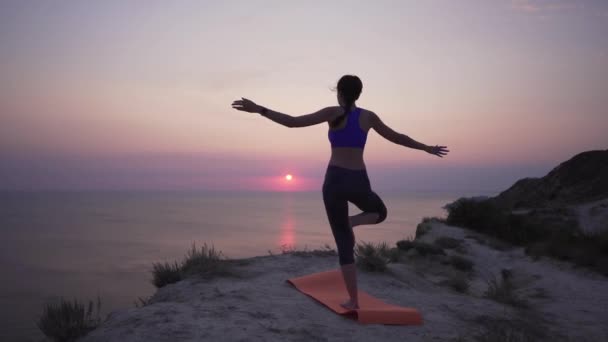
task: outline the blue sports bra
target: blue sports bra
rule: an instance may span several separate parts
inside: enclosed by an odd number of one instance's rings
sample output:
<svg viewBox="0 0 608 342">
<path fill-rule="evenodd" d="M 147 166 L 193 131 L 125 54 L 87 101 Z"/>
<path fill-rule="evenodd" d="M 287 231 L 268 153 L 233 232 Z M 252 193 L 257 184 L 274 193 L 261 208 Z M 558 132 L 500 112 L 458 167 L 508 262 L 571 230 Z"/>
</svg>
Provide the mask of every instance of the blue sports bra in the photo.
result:
<svg viewBox="0 0 608 342">
<path fill-rule="evenodd" d="M 332 148 L 337 147 L 349 147 L 364 148 L 367 137 L 367 132 L 361 129 L 359 125 L 359 119 L 361 112 L 361 108 L 356 108 L 356 109 L 347 114 L 346 125 L 342 129 L 334 130 L 329 129 L 328 136 Z"/>
</svg>

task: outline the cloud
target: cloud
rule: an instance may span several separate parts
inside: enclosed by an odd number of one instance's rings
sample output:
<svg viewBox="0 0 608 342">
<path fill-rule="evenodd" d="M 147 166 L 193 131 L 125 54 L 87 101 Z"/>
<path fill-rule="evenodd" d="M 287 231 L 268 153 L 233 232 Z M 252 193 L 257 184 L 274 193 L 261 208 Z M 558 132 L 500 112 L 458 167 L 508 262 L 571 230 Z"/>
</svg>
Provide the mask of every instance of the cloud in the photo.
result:
<svg viewBox="0 0 608 342">
<path fill-rule="evenodd" d="M 535 13 L 541 10 L 539 6 L 534 4 L 529 0 L 512 0 L 511 3 L 511 8 L 517 11 L 525 12 L 530 13 Z"/>
<path fill-rule="evenodd" d="M 523 12 L 531 14 L 543 14 L 575 10 L 581 9 L 583 7 L 580 1 L 568 0 L 511 0 L 511 8 L 516 11 Z"/>
</svg>

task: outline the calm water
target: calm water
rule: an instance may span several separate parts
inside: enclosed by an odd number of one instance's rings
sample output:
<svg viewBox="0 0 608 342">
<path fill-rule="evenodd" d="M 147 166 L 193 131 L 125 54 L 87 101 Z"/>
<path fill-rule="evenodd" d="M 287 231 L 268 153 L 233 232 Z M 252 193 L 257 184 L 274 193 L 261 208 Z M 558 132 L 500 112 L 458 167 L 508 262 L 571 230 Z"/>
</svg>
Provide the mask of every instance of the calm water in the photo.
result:
<svg viewBox="0 0 608 342">
<path fill-rule="evenodd" d="M 115 309 L 132 307 L 137 298 L 151 295 L 156 289 L 150 284 L 150 269 L 153 262 L 179 260 L 193 243 L 211 243 L 230 258 L 268 255 L 269 250 L 278 253 L 283 245 L 313 248 L 334 244 L 325 214 L 320 193 L 211 193 L 179 192 L 5 192 L 0 194 L 0 264 L 4 273 L 0 285 L 0 341 L 21 340 L 39 340 L 41 336 L 34 324 L 44 302 L 63 297 L 85 300 L 101 296 L 103 315 Z M 358 241 L 393 242 L 412 236 L 416 226 L 424 216 L 445 216 L 443 205 L 465 195 L 477 195 L 485 193 L 457 194 L 424 192 L 385 194 L 380 193 L 389 209 L 388 219 L 379 225 L 355 227 Z M 358 212 L 352 205 L 350 214 Z"/>
</svg>

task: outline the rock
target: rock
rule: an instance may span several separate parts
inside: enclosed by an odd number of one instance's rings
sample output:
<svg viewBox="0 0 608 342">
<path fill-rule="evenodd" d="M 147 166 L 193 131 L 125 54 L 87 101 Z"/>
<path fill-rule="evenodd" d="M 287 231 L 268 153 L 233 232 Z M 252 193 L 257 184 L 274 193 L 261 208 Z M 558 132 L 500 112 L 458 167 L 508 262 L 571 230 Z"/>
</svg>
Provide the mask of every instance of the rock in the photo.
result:
<svg viewBox="0 0 608 342">
<path fill-rule="evenodd" d="M 541 178 L 527 178 L 519 180 L 512 186 L 491 200 L 501 207 L 509 209 L 520 208 L 533 208 L 564 205 L 579 204 L 608 198 L 608 150 L 600 150 L 583 152 L 560 164 L 545 176 Z"/>
</svg>

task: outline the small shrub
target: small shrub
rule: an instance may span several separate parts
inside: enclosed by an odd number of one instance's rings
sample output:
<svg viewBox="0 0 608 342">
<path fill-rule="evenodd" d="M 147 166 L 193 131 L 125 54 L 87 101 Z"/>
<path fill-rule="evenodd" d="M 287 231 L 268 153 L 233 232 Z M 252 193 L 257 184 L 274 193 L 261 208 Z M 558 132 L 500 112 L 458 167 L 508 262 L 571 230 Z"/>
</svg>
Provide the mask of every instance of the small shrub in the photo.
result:
<svg viewBox="0 0 608 342">
<path fill-rule="evenodd" d="M 472 260 L 456 255 L 454 255 L 449 258 L 449 263 L 455 268 L 461 271 L 466 271 L 464 272 L 472 271 L 473 269 L 474 264 Z"/>
<path fill-rule="evenodd" d="M 302 257 L 323 256 L 337 256 L 337 251 L 330 246 L 326 244 L 324 247 L 319 249 L 309 250 L 305 246 L 304 250 L 297 250 L 292 246 L 283 245 L 281 249 L 281 254 L 290 254 L 296 256 Z"/>
<path fill-rule="evenodd" d="M 607 255 L 608 257 L 608 227 L 604 227 L 607 228 L 601 231 L 601 232 L 591 236 L 592 240 L 597 242 L 599 250 L 603 255 Z"/>
<path fill-rule="evenodd" d="M 556 223 L 542 222 L 525 215 L 518 215 L 510 213 L 506 215 L 506 225 L 502 226 L 496 232 L 495 236 L 510 243 L 518 245 L 524 245 L 528 243 L 538 241 L 544 239 L 554 231 L 553 227 Z"/>
<path fill-rule="evenodd" d="M 418 253 L 422 256 L 433 255 L 446 255 L 446 254 L 442 248 L 435 245 L 423 242 L 416 241 L 414 247 Z"/>
<path fill-rule="evenodd" d="M 98 296 L 96 308 L 96 316 L 93 315 L 93 309 L 94 305 L 93 301 L 89 301 L 88 305 L 88 309 L 85 309 L 85 305 L 75 300 L 73 302 L 65 301 L 62 297 L 59 303 L 53 304 L 45 304 L 43 307 L 43 312 L 37 323 L 38 328 L 42 331 L 44 335 L 56 342 L 62 342 L 75 341 L 97 327 L 101 322 L 100 315 L 101 301 Z"/>
<path fill-rule="evenodd" d="M 407 251 L 415 246 L 415 245 L 414 241 L 410 240 L 401 240 L 396 243 L 398 249 L 403 251 Z"/>
<path fill-rule="evenodd" d="M 464 244 L 460 244 L 458 247 L 454 248 L 454 251 L 461 254 L 467 254 L 468 250 L 465 246 Z"/>
<path fill-rule="evenodd" d="M 589 268 L 604 275 L 608 275 L 608 252 L 607 241 L 608 231 L 589 236 L 580 234 L 567 230 L 558 230 L 553 232 L 546 240 L 534 243 L 527 246 L 525 250 L 528 255 L 537 258 L 545 255 L 559 260 L 571 262 L 578 266 Z"/>
<path fill-rule="evenodd" d="M 396 243 L 397 247 L 400 251 L 408 251 L 411 249 L 415 249 L 419 255 L 423 256 L 430 255 L 445 255 L 444 251 L 441 247 L 431 244 L 419 241 L 405 240 L 401 240 Z"/>
<path fill-rule="evenodd" d="M 416 227 L 415 236 L 414 238 L 416 239 L 421 237 L 428 233 L 432 228 L 431 227 L 429 224 L 431 222 L 427 221 L 423 221 L 419 223 L 418 223 Z"/>
<path fill-rule="evenodd" d="M 536 315 L 524 314 L 524 317 L 494 317 L 485 315 L 477 317 L 476 322 L 478 326 L 483 327 L 483 332 L 474 335 L 472 340 L 479 342 L 525 342 L 544 341 L 549 340 L 547 334 L 547 329 L 543 320 Z"/>
<path fill-rule="evenodd" d="M 389 249 L 386 256 L 389 260 L 389 261 L 394 263 L 399 261 L 401 256 L 401 250 L 398 248 L 397 248 L 394 247 Z"/>
<path fill-rule="evenodd" d="M 467 293 L 469 288 L 470 284 L 469 280 L 465 274 L 461 272 L 456 272 L 458 273 L 454 273 L 451 277 L 447 279 L 444 283 L 445 284 L 456 291 L 460 293 Z"/>
<path fill-rule="evenodd" d="M 235 264 L 246 262 L 244 261 L 236 261 L 232 263 L 225 259 L 220 251 L 216 250 L 213 246 L 210 247 L 205 244 L 199 250 L 194 243 L 181 263 L 176 262 L 172 263 L 155 263 L 152 270 L 153 276 L 152 283 L 158 288 L 162 287 L 169 284 L 177 282 L 190 275 L 201 275 L 208 278 L 216 276 L 224 276 L 232 274 L 231 266 Z"/>
<path fill-rule="evenodd" d="M 152 296 L 148 296 L 150 297 L 138 297 L 137 301 L 134 301 L 134 305 L 136 308 L 140 308 L 146 306 L 150 304 L 150 299 L 151 301 Z"/>
<path fill-rule="evenodd" d="M 582 246 L 578 246 L 571 249 L 572 260 L 577 266 L 581 266 L 585 267 L 594 268 L 596 267 L 598 263 L 602 258 L 601 252 L 596 248 L 591 247 L 585 248 Z"/>
<path fill-rule="evenodd" d="M 388 259 L 390 254 L 390 248 L 386 242 L 381 242 L 376 245 L 376 249 L 377 249 L 379 254 Z"/>
<path fill-rule="evenodd" d="M 371 243 L 365 243 L 357 244 L 355 249 L 356 263 L 360 268 L 366 271 L 373 272 L 383 272 L 387 270 L 387 266 L 389 259 L 385 256 L 387 255 L 386 250 L 388 250 L 386 243 L 375 245 Z"/>
<path fill-rule="evenodd" d="M 491 248 L 500 251 L 507 251 L 513 248 L 513 245 L 512 245 L 504 240 L 501 240 L 497 238 L 493 237 L 488 237 L 487 242 L 486 240 L 486 245 Z"/>
<path fill-rule="evenodd" d="M 597 261 L 595 268 L 595 270 L 599 272 L 601 274 L 608 277 L 608 257 L 602 257 L 601 259 Z"/>
<path fill-rule="evenodd" d="M 516 289 L 511 279 L 511 271 L 506 270 L 502 270 L 501 274 L 501 278 L 494 277 L 488 281 L 488 288 L 485 294 L 485 296 L 498 302 L 516 307 L 524 308 L 527 307 L 527 302 L 521 298 L 516 293 Z"/>
<path fill-rule="evenodd" d="M 551 297 L 548 291 L 544 288 L 534 288 L 534 293 L 530 295 L 531 298 L 546 299 L 552 298 Z"/>
<path fill-rule="evenodd" d="M 424 217 L 422 221 L 417 225 L 415 235 L 415 239 L 417 239 L 429 232 L 432 228 L 431 223 L 434 221 L 440 221 L 440 219 L 432 218 L 428 217 Z"/>
<path fill-rule="evenodd" d="M 445 207 L 448 211 L 447 224 L 465 227 L 478 231 L 483 232 L 499 226 L 502 227 L 506 224 L 506 215 L 499 207 L 486 200 L 462 198 Z"/>
<path fill-rule="evenodd" d="M 436 239 L 434 242 L 436 245 L 444 249 L 454 249 L 458 247 L 462 244 L 462 240 L 444 236 Z"/>
<path fill-rule="evenodd" d="M 482 245 L 486 245 L 487 243 L 486 239 L 483 237 L 479 235 L 466 235 L 465 238 L 469 238 L 474 240 L 478 243 Z"/>
<path fill-rule="evenodd" d="M 420 222 L 423 223 L 429 223 L 435 221 L 440 221 L 440 219 L 435 217 L 423 217 L 422 221 Z"/>
<path fill-rule="evenodd" d="M 183 279 L 180 265 L 176 261 L 174 264 L 166 263 L 154 263 L 152 272 L 153 276 L 152 282 L 155 287 L 160 288 L 166 285 L 178 282 Z"/>
<path fill-rule="evenodd" d="M 205 244 L 198 250 L 194 244 L 193 244 L 192 249 L 187 254 L 181 268 L 182 272 L 187 275 L 204 275 L 210 277 L 220 275 L 226 275 L 230 274 L 229 264 L 226 261 L 221 252 L 217 250 L 212 246 L 210 247 Z"/>
</svg>

